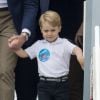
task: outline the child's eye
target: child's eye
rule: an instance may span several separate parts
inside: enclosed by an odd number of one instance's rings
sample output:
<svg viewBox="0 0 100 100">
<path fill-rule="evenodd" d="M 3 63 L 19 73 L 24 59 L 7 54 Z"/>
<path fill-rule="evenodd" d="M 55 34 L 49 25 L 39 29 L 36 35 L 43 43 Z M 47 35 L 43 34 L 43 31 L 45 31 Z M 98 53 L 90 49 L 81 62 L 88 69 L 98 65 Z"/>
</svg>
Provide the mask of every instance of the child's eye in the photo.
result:
<svg viewBox="0 0 100 100">
<path fill-rule="evenodd" d="M 44 30 L 44 32 L 48 32 L 50 30 Z"/>
<path fill-rule="evenodd" d="M 45 30 L 43 31 L 47 33 L 48 32 L 55 32 L 55 29 L 51 29 L 53 30 Z"/>
<path fill-rule="evenodd" d="M 54 32 L 55 30 L 56 29 L 52 29 L 51 32 Z"/>
</svg>

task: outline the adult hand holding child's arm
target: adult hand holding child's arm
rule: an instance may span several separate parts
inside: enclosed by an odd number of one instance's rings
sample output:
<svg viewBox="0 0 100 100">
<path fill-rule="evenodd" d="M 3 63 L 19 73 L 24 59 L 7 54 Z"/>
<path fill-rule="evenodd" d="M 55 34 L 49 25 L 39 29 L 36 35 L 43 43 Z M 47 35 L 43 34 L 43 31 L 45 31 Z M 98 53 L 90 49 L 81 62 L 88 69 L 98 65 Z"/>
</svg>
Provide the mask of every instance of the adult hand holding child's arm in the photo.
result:
<svg viewBox="0 0 100 100">
<path fill-rule="evenodd" d="M 28 54 L 24 51 L 26 50 L 24 50 L 19 46 L 22 46 L 18 44 L 20 44 L 20 36 L 14 35 L 16 36 L 14 36 L 9 39 L 8 40 L 8 45 L 11 50 L 16 53 L 19 57 L 24 58 L 28 57 Z M 16 48 L 16 46 L 17 46 L 17 47 Z"/>
</svg>

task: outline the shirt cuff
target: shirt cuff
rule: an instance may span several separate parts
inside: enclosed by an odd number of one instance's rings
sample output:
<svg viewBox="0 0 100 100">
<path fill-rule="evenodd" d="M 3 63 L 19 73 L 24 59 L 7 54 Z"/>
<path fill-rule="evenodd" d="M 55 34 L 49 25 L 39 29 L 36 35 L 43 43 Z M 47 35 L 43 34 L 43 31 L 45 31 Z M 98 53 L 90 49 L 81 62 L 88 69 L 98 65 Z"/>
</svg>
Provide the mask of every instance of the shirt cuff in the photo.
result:
<svg viewBox="0 0 100 100">
<path fill-rule="evenodd" d="M 29 29 L 25 28 L 21 30 L 23 31 L 21 32 L 26 32 L 30 37 L 31 35 L 31 31 Z"/>
</svg>

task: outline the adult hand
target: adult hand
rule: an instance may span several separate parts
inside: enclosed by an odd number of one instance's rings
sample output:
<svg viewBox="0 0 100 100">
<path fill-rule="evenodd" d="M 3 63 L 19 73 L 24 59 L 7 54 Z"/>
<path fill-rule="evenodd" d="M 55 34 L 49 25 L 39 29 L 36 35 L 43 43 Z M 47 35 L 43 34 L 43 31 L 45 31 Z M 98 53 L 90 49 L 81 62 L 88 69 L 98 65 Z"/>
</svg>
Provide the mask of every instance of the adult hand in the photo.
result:
<svg viewBox="0 0 100 100">
<path fill-rule="evenodd" d="M 75 43 L 80 47 L 84 46 L 83 45 L 83 36 L 81 34 L 77 34 L 75 38 Z"/>
<path fill-rule="evenodd" d="M 79 47 L 83 48 L 83 23 L 82 23 L 79 29 L 76 34 L 75 41 L 75 42 Z"/>
<path fill-rule="evenodd" d="M 8 39 L 8 44 L 11 49 L 17 49 L 21 48 L 26 41 L 26 36 L 22 34 L 20 35 L 15 35 Z"/>
</svg>

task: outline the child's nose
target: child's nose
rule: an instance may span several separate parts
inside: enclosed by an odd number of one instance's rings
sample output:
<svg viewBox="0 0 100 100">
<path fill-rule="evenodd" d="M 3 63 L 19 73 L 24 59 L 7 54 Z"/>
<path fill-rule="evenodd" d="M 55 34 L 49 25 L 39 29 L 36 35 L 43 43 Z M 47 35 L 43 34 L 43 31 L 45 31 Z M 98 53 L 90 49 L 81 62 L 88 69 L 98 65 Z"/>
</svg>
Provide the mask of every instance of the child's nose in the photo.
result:
<svg viewBox="0 0 100 100">
<path fill-rule="evenodd" d="M 48 31 L 48 35 L 51 35 L 53 33 L 50 31 Z"/>
</svg>

